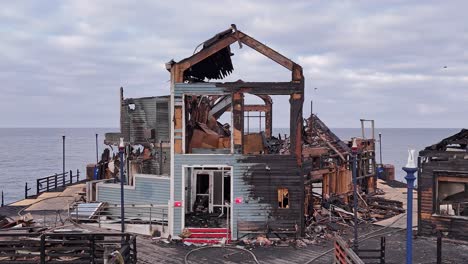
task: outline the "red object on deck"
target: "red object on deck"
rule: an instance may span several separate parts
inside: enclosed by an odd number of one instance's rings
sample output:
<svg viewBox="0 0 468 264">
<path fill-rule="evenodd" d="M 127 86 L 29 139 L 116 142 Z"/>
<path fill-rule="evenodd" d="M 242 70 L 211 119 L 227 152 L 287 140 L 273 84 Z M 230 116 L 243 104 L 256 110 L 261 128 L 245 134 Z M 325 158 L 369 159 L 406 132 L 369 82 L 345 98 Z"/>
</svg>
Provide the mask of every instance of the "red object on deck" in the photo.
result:
<svg viewBox="0 0 468 264">
<path fill-rule="evenodd" d="M 180 201 L 175 201 L 174 203 L 174 207 L 181 207 L 182 206 L 182 202 Z"/>
<path fill-rule="evenodd" d="M 201 244 L 220 244 L 225 238 L 225 243 L 229 243 L 232 240 L 230 231 L 226 228 L 187 228 L 192 233 L 188 238 L 184 238 L 183 241 L 192 243 Z"/>
</svg>

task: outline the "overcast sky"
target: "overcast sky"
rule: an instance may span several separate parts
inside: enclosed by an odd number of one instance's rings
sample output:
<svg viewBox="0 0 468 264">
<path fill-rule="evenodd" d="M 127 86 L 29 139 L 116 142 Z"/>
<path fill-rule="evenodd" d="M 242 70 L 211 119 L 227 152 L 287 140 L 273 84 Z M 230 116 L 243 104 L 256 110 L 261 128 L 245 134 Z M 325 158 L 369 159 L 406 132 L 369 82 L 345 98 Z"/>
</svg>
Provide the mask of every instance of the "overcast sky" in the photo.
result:
<svg viewBox="0 0 468 264">
<path fill-rule="evenodd" d="M 118 90 L 123 85 L 127 98 L 169 94 L 169 75 L 163 64 L 172 59 L 177 61 L 191 55 L 197 45 L 235 23 L 239 29 L 273 48 L 303 66 L 306 83 L 305 115 L 310 114 L 310 100 L 314 97 L 314 110 L 330 127 L 358 127 L 360 118 L 376 119 L 376 127 L 466 127 L 468 120 L 468 2 L 464 1 L 318 1 L 189 1 L 100 1 L 2 1 L 0 12 L 0 127 L 119 127 Z M 235 73 L 227 80 L 262 81 L 289 81 L 290 72 L 246 47 L 241 49 L 232 44 Z M 287 121 L 286 100 L 277 100 L 274 110 L 275 126 Z"/>
</svg>

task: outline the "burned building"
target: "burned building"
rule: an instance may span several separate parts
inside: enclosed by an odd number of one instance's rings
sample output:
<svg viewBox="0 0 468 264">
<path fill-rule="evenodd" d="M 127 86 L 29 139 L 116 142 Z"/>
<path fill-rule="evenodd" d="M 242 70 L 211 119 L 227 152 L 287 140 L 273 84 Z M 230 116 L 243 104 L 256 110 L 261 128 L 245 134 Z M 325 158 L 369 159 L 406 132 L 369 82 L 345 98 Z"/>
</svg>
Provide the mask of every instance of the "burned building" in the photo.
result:
<svg viewBox="0 0 468 264">
<path fill-rule="evenodd" d="M 212 232 L 223 232 L 226 239 L 238 239 L 247 235 L 273 233 L 279 235 L 297 236 L 302 234 L 306 217 L 314 207 L 317 198 L 314 194 L 313 184 L 321 183 L 320 204 L 323 197 L 339 196 L 346 203 L 351 190 L 350 142 L 343 142 L 314 114 L 308 120 L 303 120 L 304 80 L 301 66 L 279 53 L 239 30 L 234 25 L 229 29 L 221 32 L 202 43 L 193 55 L 178 62 L 170 61 L 165 65 L 171 76 L 170 96 L 136 98 L 124 98 L 122 89 L 120 96 L 120 133 L 107 133 L 105 142 L 111 148 L 118 144 L 119 138 L 123 138 L 127 147 L 125 157 L 125 201 L 135 204 L 149 204 L 168 209 L 159 218 L 167 220 L 167 234 L 173 237 L 179 235 L 194 242 L 213 243 Z M 240 80 L 233 82 L 220 81 L 234 71 L 231 48 L 232 44 L 249 47 L 290 71 L 291 81 L 271 83 L 266 75 L 263 82 L 251 82 Z M 358 141 L 359 155 L 362 159 L 358 169 L 360 186 L 364 192 L 372 192 L 375 188 L 375 177 L 374 139 L 365 139 L 364 135 Z M 273 120 L 273 105 L 277 96 L 286 96 L 289 100 L 289 116 L 288 129 L 283 135 L 274 133 Z M 119 183 L 104 181 L 96 184 L 96 200 L 117 204 L 120 198 Z M 115 164 L 119 157 L 109 155 L 100 162 L 102 179 L 108 179 L 110 174 L 119 181 Z M 192 231 L 199 233 L 194 237 L 189 236 Z M 249 99 L 255 98 L 257 103 L 252 103 Z"/>
<path fill-rule="evenodd" d="M 374 127 L 370 128 L 372 133 L 371 138 L 366 138 L 364 124 L 365 120 L 361 120 L 362 133 L 361 137 L 354 138 L 350 141 L 346 142 L 342 140 L 328 128 L 324 122 L 313 113 L 309 118 L 305 120 L 303 143 L 303 165 L 305 193 L 305 199 L 304 203 L 306 215 L 312 215 L 315 208 L 319 208 L 321 204 L 330 199 L 339 199 L 344 203 L 348 203 L 352 194 L 352 176 L 351 159 L 352 151 L 351 147 L 353 139 L 356 144 L 355 154 L 358 161 L 357 166 L 357 181 L 360 191 L 369 194 L 373 193 L 376 189 L 375 139 L 373 135 Z"/>
<path fill-rule="evenodd" d="M 468 240 L 468 155 L 467 151 L 468 141 L 468 129 L 463 129 L 458 133 L 420 151 L 419 156 L 418 191 L 418 233 L 422 235 L 434 235 L 440 232 L 447 237 L 457 239 Z"/>
<path fill-rule="evenodd" d="M 234 240 L 250 233 L 279 233 L 296 235 L 302 230 L 303 220 L 303 184 L 301 168 L 302 162 L 302 109 L 304 94 L 304 79 L 301 66 L 244 33 L 233 27 L 205 41 L 201 50 L 190 57 L 167 66 L 171 73 L 171 94 L 173 119 L 171 133 L 172 152 L 171 199 L 176 206 L 171 213 L 173 218 L 171 230 L 176 234 L 188 227 L 194 227 L 200 218 L 224 219 L 214 224 L 228 229 Z M 250 47 L 291 71 L 291 82 L 206 82 L 204 81 L 221 79 L 232 72 L 230 45 L 235 43 Z M 290 127 L 287 150 L 280 152 L 278 145 L 282 145 L 284 140 L 272 136 L 271 109 L 272 101 L 270 95 L 285 95 L 290 97 Z M 252 134 L 247 128 L 249 113 L 254 111 L 262 113 L 261 125 L 262 131 Z M 261 105 L 250 105 L 243 100 L 247 94 L 257 96 L 266 103 Z M 225 125 L 217 121 L 224 112 L 229 112 L 231 119 Z M 209 220 L 203 227 L 216 227 Z"/>
</svg>

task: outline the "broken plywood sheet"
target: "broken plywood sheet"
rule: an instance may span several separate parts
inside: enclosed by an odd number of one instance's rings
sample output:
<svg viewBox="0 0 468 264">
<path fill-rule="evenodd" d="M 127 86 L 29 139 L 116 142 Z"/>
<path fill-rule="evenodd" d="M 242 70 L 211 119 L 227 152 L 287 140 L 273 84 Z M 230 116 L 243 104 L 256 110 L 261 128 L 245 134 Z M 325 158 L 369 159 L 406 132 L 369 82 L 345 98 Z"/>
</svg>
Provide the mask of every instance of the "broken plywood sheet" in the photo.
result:
<svg viewBox="0 0 468 264">
<path fill-rule="evenodd" d="M 24 199 L 19 201 L 9 205 L 12 206 L 29 206 L 38 202 L 42 200 L 47 199 L 52 197 L 56 197 L 60 195 L 62 193 L 60 192 L 45 192 L 47 193 L 43 193 L 35 199 Z"/>
<path fill-rule="evenodd" d="M 41 200 L 25 209 L 25 211 L 29 212 L 34 211 L 55 211 L 66 210 L 68 209 L 70 204 L 76 201 L 76 197 L 64 196 L 56 196 L 58 197 L 53 197 L 46 199 Z"/>
<path fill-rule="evenodd" d="M 385 192 L 385 194 L 380 196 L 386 199 L 395 200 L 399 201 L 403 203 L 403 207 L 406 211 L 407 207 L 407 188 L 394 188 L 385 184 L 385 182 L 379 179 L 377 182 L 377 187 Z M 406 229 L 407 223 L 406 225 L 407 218 L 405 213 L 380 221 L 374 223 L 375 225 L 384 226 L 393 226 L 391 227 Z M 413 227 L 417 226 L 418 219 L 417 210 L 417 191 L 413 191 Z"/>
</svg>

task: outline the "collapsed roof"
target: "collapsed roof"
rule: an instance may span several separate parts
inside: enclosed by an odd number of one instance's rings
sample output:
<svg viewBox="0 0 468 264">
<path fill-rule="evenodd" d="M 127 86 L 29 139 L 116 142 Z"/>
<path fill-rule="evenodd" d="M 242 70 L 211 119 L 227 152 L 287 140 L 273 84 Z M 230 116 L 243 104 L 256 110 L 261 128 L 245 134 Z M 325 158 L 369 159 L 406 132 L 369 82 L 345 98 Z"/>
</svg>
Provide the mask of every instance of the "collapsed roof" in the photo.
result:
<svg viewBox="0 0 468 264">
<path fill-rule="evenodd" d="M 425 150 L 445 151 L 448 149 L 458 149 L 462 151 L 466 151 L 467 150 L 468 142 L 468 129 L 462 129 L 459 133 L 455 134 L 440 141 L 439 143 L 426 147 Z"/>
</svg>

